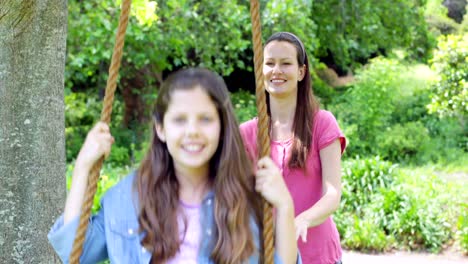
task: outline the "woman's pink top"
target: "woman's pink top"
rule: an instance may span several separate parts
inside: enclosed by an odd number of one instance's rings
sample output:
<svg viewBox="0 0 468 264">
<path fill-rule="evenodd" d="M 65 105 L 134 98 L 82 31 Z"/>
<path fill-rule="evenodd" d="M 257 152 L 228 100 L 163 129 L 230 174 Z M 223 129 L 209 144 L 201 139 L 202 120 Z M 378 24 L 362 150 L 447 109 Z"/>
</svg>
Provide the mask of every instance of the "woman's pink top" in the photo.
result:
<svg viewBox="0 0 468 264">
<path fill-rule="evenodd" d="M 271 140 L 271 157 L 281 170 L 286 183 L 294 202 L 296 216 L 313 206 L 322 197 L 322 170 L 319 151 L 338 139 L 341 144 L 342 154 L 346 146 L 346 139 L 341 131 L 335 118 L 332 113 L 324 110 L 319 110 L 314 117 L 312 144 L 306 163 L 306 172 L 299 169 L 291 169 L 287 166 L 292 145 L 292 139 L 281 141 L 277 141 Z M 331 216 L 320 225 L 310 228 L 307 233 L 307 242 L 303 244 L 302 239 L 298 239 L 298 245 L 301 255 L 304 264 L 333 264 L 341 259 L 342 254 L 341 250 L 339 234 Z M 256 144 L 257 128 L 257 118 L 241 124 L 240 129 L 248 153 L 252 160 L 257 161 L 257 148 Z"/>
</svg>

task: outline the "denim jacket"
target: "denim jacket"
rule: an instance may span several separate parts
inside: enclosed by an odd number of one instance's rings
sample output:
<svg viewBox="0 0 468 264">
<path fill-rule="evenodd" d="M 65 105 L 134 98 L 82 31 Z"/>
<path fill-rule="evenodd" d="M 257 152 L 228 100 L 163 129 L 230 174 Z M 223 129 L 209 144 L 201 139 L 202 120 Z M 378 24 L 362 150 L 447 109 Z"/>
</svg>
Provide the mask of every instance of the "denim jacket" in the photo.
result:
<svg viewBox="0 0 468 264">
<path fill-rule="evenodd" d="M 97 263 L 108 258 L 111 263 L 140 263 L 145 264 L 150 263 L 151 255 L 140 243 L 143 237 L 139 230 L 138 217 L 135 204 L 136 198 L 132 188 L 136 173 L 132 173 L 110 189 L 101 200 L 101 210 L 95 215 L 90 218 L 82 253 L 79 263 Z M 210 258 L 213 246 L 211 242 L 215 226 L 213 213 L 214 209 L 214 193 L 210 192 L 203 200 L 201 208 L 201 217 L 202 237 L 197 262 L 201 264 L 211 264 L 215 263 Z M 78 217 L 65 225 L 63 225 L 63 215 L 55 222 L 48 235 L 49 241 L 63 262 L 68 263 L 75 235 L 79 222 Z M 257 248 L 259 243 L 259 234 L 258 227 L 252 220 L 252 230 Z M 248 259 L 248 263 L 258 263 L 259 257 L 258 251 Z M 275 254 L 275 263 L 282 263 L 277 254 Z M 300 255 L 296 263 L 301 263 Z"/>
</svg>

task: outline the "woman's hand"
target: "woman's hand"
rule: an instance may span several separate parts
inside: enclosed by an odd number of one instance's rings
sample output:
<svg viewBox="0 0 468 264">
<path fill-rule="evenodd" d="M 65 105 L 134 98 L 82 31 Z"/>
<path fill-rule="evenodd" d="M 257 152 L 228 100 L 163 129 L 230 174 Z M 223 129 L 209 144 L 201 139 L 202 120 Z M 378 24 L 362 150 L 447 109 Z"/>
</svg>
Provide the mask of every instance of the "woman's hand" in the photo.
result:
<svg viewBox="0 0 468 264">
<path fill-rule="evenodd" d="M 307 233 L 309 226 L 308 227 L 308 222 L 303 215 L 298 215 L 295 219 L 294 221 L 296 233 L 296 241 L 301 237 L 303 243 L 307 242 Z"/>
<path fill-rule="evenodd" d="M 89 131 L 77 158 L 75 166 L 79 166 L 84 169 L 90 170 L 91 168 L 98 159 L 103 156 L 107 157 L 110 153 L 111 147 L 114 142 L 114 139 L 110 133 L 109 127 L 105 122 L 99 122 Z"/>
<path fill-rule="evenodd" d="M 275 207 L 276 211 L 275 218 L 276 222 L 276 226 L 275 230 L 276 238 L 275 248 L 281 260 L 285 263 L 296 263 L 298 251 L 294 233 L 294 208 L 293 201 L 282 175 L 279 169 L 269 157 L 264 157 L 258 161 L 257 166 L 255 187 L 257 192 L 261 193 L 264 198 Z"/>
<path fill-rule="evenodd" d="M 270 157 L 264 157 L 257 162 L 256 180 L 255 187 L 256 191 L 260 193 L 264 198 L 276 208 L 293 208 L 292 198 L 282 176 L 281 172 L 271 159 Z"/>
</svg>

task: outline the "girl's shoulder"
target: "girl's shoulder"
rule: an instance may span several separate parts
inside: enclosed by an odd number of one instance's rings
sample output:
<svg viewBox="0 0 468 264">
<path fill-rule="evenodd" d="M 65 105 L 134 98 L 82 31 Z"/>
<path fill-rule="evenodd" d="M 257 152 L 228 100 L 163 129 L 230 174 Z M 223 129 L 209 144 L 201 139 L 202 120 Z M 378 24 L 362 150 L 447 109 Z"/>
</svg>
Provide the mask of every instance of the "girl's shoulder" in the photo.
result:
<svg viewBox="0 0 468 264">
<path fill-rule="evenodd" d="M 109 208 L 113 208 L 115 207 L 123 209 L 129 209 L 133 210 L 135 207 L 135 202 L 137 201 L 137 197 L 133 187 L 136 179 L 136 171 L 129 174 L 123 178 L 116 184 L 107 191 L 104 195 L 102 199 L 102 203 L 104 207 Z"/>
</svg>

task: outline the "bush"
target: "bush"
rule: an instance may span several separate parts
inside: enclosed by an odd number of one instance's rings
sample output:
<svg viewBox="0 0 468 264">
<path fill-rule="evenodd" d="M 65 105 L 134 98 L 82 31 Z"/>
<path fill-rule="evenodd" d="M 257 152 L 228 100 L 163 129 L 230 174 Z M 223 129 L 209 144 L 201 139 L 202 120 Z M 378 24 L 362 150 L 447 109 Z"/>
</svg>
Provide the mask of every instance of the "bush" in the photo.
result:
<svg viewBox="0 0 468 264">
<path fill-rule="evenodd" d="M 426 143 L 430 140 L 428 131 L 420 121 L 393 125 L 393 126 L 386 129 L 378 138 L 378 148 L 383 157 L 392 161 L 408 161 L 418 155 L 421 151 Z"/>
<path fill-rule="evenodd" d="M 355 216 L 349 216 L 351 220 L 348 222 L 349 226 L 343 234 L 341 239 L 343 247 L 350 249 L 358 250 L 363 251 L 375 251 L 380 252 L 388 250 L 392 247 L 395 242 L 393 238 L 386 235 L 384 231 L 377 225 L 372 221 L 368 219 L 361 219 L 354 215 Z"/>
<path fill-rule="evenodd" d="M 452 236 L 452 224 L 449 220 L 454 218 L 458 209 L 453 205 L 453 193 L 459 193 L 434 175 L 425 175 L 419 171 L 415 173 L 411 170 L 395 170 L 395 165 L 377 158 L 359 159 L 344 162 L 343 171 L 343 182 L 341 208 L 335 215 L 335 220 L 342 239 L 343 246 L 350 249 L 377 251 L 384 251 L 395 247 L 405 249 L 429 250 L 435 252 L 439 252 Z"/>
<path fill-rule="evenodd" d="M 92 213 L 95 213 L 99 211 L 101 207 L 100 202 L 102 197 L 110 187 L 114 186 L 117 183 L 131 171 L 132 169 L 128 167 L 119 168 L 119 169 L 114 168 L 109 164 L 104 164 L 102 169 L 100 173 L 100 177 L 97 186 L 96 193 L 94 197 L 92 209 Z M 68 164 L 67 167 L 66 178 L 67 186 L 67 190 L 70 190 L 72 179 L 72 175 L 74 168 L 74 164 Z"/>
<path fill-rule="evenodd" d="M 255 95 L 250 93 L 250 92 L 244 90 L 240 90 L 236 92 L 231 94 L 231 99 L 234 109 L 236 115 L 240 123 L 247 121 L 251 119 L 257 115 L 256 104 L 256 100 Z"/>
<path fill-rule="evenodd" d="M 418 162 L 423 163 L 449 163 L 457 160 L 466 155 L 466 151 L 468 150 L 468 136 L 465 130 L 460 126 L 459 121 L 455 118 L 446 117 L 440 118 L 438 116 L 428 115 L 422 119 L 424 125 L 428 130 L 430 138 L 422 147 L 421 154 L 416 157 Z"/>
<path fill-rule="evenodd" d="M 468 255 L 468 204 L 464 203 L 462 206 L 462 210 L 460 215 L 458 219 L 457 228 L 457 237 L 460 244 L 461 249 L 464 253 Z"/>
<path fill-rule="evenodd" d="M 434 84 L 432 91 L 433 92 L 432 101 L 428 106 L 431 113 L 437 113 L 441 116 L 455 116 L 459 118 L 461 123 L 465 123 L 468 115 L 468 105 L 465 103 L 468 102 L 468 35 L 460 36 L 448 35 L 450 36 L 438 38 L 439 43 L 437 50 L 432 61 L 432 66 L 441 78 Z"/>
<path fill-rule="evenodd" d="M 410 249 L 428 249 L 435 252 L 440 251 L 443 245 L 450 237 L 450 231 L 449 226 L 443 212 L 442 205 L 437 199 L 432 199 L 429 197 L 419 197 L 410 190 L 406 190 L 399 184 L 394 186 L 389 190 L 382 189 L 379 195 L 374 196 L 372 203 L 367 209 L 366 215 L 372 215 L 374 219 L 379 222 L 379 227 L 384 229 L 388 235 L 390 235 L 396 239 L 402 247 L 407 247 Z"/>
<path fill-rule="evenodd" d="M 361 212 L 365 205 L 371 202 L 371 196 L 381 188 L 389 188 L 392 184 L 394 180 L 394 172 L 395 166 L 391 162 L 383 161 L 378 157 L 363 159 L 358 158 L 353 160 L 347 160 L 343 162 L 342 195 L 341 203 L 344 210 L 351 212 Z"/>
<path fill-rule="evenodd" d="M 346 127 L 355 124 L 355 128 L 346 134 L 350 143 L 346 152 L 352 156 L 359 155 L 363 156 L 372 155 L 377 155 L 379 151 L 375 148 L 377 141 L 377 137 L 386 127 L 392 118 L 392 114 L 395 109 L 395 103 L 401 92 L 401 76 L 407 69 L 395 60 L 376 58 L 368 65 L 356 74 L 356 82 L 343 94 L 336 99 L 335 103 L 330 108 L 344 124 L 342 127 Z"/>
<path fill-rule="evenodd" d="M 90 94 L 80 93 L 70 93 L 64 97 L 66 107 L 65 116 L 66 128 L 65 132 L 66 140 L 66 153 L 67 161 L 70 162 L 75 159 L 89 131 L 100 119 L 102 105 L 102 101 Z M 136 143 L 136 134 L 138 129 L 134 130 L 127 128 L 122 128 L 120 124 L 122 123 L 124 105 L 117 97 L 113 104 L 113 109 L 110 126 L 111 132 L 115 140 L 108 162 L 118 165 L 130 165 L 132 160 L 131 145 Z"/>
<path fill-rule="evenodd" d="M 451 19 L 443 15 L 440 15 L 434 14 L 429 16 L 428 17 L 427 15 L 426 20 L 430 28 L 434 35 L 443 35 L 454 34 L 458 32 L 460 28 L 460 25 Z"/>
</svg>

